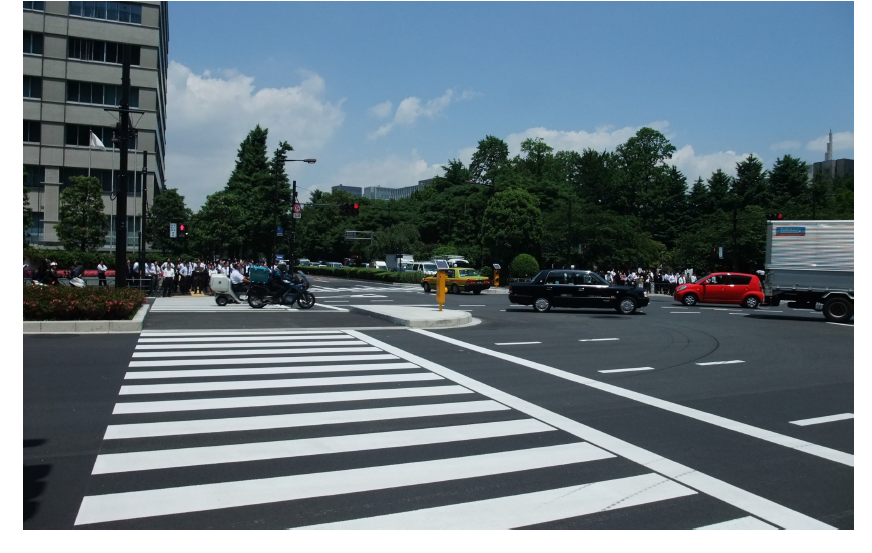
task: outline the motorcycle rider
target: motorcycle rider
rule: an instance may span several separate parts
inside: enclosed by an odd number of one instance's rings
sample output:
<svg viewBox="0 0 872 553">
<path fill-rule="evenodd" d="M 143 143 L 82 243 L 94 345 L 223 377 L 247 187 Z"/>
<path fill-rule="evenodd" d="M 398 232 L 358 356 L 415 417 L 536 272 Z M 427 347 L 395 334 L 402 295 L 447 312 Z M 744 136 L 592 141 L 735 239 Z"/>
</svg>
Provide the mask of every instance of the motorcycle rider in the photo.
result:
<svg viewBox="0 0 872 553">
<path fill-rule="evenodd" d="M 271 283 L 274 288 L 283 292 L 281 298 L 282 303 L 285 303 L 289 294 L 293 293 L 292 297 L 296 297 L 301 291 L 299 287 L 294 284 L 294 279 L 288 272 L 288 267 L 286 263 L 282 262 L 277 265 L 277 267 L 271 279 Z"/>
<path fill-rule="evenodd" d="M 242 272 L 240 263 L 236 263 L 233 267 L 230 276 L 231 288 L 238 298 L 242 293 L 245 287 L 243 283 L 249 282 L 248 277 L 244 276 Z"/>
</svg>

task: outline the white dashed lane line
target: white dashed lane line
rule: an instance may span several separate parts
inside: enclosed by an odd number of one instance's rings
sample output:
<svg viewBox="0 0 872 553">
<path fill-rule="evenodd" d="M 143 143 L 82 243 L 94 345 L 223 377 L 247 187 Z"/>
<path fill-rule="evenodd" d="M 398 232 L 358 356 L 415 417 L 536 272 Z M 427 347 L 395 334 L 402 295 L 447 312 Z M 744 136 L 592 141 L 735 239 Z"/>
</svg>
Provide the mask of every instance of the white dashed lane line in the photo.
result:
<svg viewBox="0 0 872 553">
<path fill-rule="evenodd" d="M 641 371 L 656 370 L 652 367 L 640 367 L 638 368 L 612 369 L 610 370 L 600 370 L 597 372 L 603 373 L 607 373 L 630 372 Z"/>
<path fill-rule="evenodd" d="M 713 365 L 732 364 L 743 363 L 746 361 L 740 360 L 730 360 L 728 361 L 722 361 L 708 362 L 696 363 L 696 365 L 704 366 Z"/>
<path fill-rule="evenodd" d="M 800 426 L 806 426 L 818 424 L 838 421 L 851 419 L 855 418 L 853 413 L 845 413 L 843 414 L 833 415 L 800 420 L 792 421 L 788 421 L 792 424 Z"/>
<path fill-rule="evenodd" d="M 537 341 L 532 341 L 528 342 L 523 342 L 501 343 L 495 343 L 495 345 L 503 346 L 512 345 L 518 345 L 537 344 L 541 344 L 541 342 Z"/>
<path fill-rule="evenodd" d="M 583 342 L 589 342 L 608 341 L 617 341 L 620 339 L 618 338 L 599 338 L 597 339 L 581 339 L 578 341 Z"/>
</svg>

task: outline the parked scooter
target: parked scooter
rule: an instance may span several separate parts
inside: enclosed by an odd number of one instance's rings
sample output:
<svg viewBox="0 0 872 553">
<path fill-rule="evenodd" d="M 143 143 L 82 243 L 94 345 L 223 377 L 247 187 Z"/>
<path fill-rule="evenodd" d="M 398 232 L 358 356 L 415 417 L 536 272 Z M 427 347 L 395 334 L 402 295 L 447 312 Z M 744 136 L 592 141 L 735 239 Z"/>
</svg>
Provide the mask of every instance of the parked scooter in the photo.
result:
<svg viewBox="0 0 872 553">
<path fill-rule="evenodd" d="M 243 289 L 244 293 L 237 295 L 233 288 L 229 277 L 221 274 L 211 275 L 210 282 L 210 288 L 216 293 L 215 300 L 219 306 L 224 306 L 230 303 L 243 304 L 247 299 L 248 289 Z"/>
<path fill-rule="evenodd" d="M 262 308 L 267 305 L 292 305 L 296 303 L 303 309 L 308 309 L 315 305 L 315 297 L 312 293 L 308 291 L 309 283 L 305 276 L 302 272 L 298 271 L 291 278 L 292 280 L 281 279 L 287 285 L 292 285 L 297 288 L 297 293 L 289 292 L 290 299 L 283 299 L 285 292 L 284 288 L 275 287 L 275 289 L 270 289 L 267 284 L 253 284 L 249 290 L 247 300 L 250 306 L 254 308 Z"/>
</svg>

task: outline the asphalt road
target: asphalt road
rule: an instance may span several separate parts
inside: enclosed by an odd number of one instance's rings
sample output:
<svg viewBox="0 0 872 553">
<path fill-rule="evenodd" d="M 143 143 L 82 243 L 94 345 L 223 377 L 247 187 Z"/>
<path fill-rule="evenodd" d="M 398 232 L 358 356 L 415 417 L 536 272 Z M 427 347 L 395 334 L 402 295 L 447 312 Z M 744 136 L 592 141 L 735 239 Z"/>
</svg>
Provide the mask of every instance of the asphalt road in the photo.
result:
<svg viewBox="0 0 872 553">
<path fill-rule="evenodd" d="M 107 336 L 24 336 L 24 528 L 286 528 L 329 524 L 350 527 L 407 528 L 419 525 L 595 529 L 733 527 L 854 528 L 853 419 L 793 423 L 853 412 L 854 326 L 827 324 L 819 313 L 779 308 L 748 310 L 725 306 L 681 307 L 669 298 L 654 296 L 649 306 L 628 317 L 606 310 L 553 310 L 545 315 L 510 303 L 503 293 L 448 295 L 446 308 L 470 310 L 479 323 L 465 328 L 415 332 L 343 310 L 344 305 L 435 305 L 435 297 L 414 287 L 318 278 L 312 282 L 319 306 L 310 310 L 184 311 L 184 297 L 148 315 L 145 333 Z"/>
</svg>

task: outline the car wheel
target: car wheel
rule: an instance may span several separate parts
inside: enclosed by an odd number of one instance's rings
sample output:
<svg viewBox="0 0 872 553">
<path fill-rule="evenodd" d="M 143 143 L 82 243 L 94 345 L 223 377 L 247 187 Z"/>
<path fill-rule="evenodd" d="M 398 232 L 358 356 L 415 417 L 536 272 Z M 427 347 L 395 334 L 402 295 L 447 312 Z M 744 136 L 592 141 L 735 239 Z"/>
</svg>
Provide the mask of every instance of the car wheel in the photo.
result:
<svg viewBox="0 0 872 553">
<path fill-rule="evenodd" d="M 481 292 L 481 290 L 475 290 L 473 292 L 475 295 L 479 295 Z"/>
<path fill-rule="evenodd" d="M 425 293 L 429 293 L 431 292 L 431 288 L 429 283 L 425 282 L 423 285 L 423 289 Z"/>
<path fill-rule="evenodd" d="M 534 301 L 533 306 L 534 310 L 541 313 L 548 312 L 551 308 L 551 302 L 547 298 L 541 297 Z"/>
<path fill-rule="evenodd" d="M 754 309 L 758 307 L 759 303 L 759 299 L 755 296 L 749 296 L 743 301 L 743 306 L 750 309 Z"/>
<path fill-rule="evenodd" d="M 847 299 L 839 297 L 828 299 L 824 304 L 823 309 L 823 313 L 827 321 L 831 322 L 844 323 L 848 322 L 853 315 L 853 306 Z"/>
<path fill-rule="evenodd" d="M 629 297 L 625 297 L 620 300 L 616 309 L 619 313 L 628 315 L 634 313 L 637 307 L 635 300 Z"/>
<path fill-rule="evenodd" d="M 683 304 L 687 306 L 693 306 L 697 304 L 698 303 L 698 299 L 696 295 L 692 293 L 687 293 L 684 297 L 682 301 Z"/>
<path fill-rule="evenodd" d="M 217 296 L 216 296 L 215 300 L 217 305 L 222 306 L 222 307 L 227 305 L 228 301 L 226 297 L 221 295 Z"/>
<path fill-rule="evenodd" d="M 452 284 L 451 289 L 451 293 L 454 294 L 459 294 L 460 292 L 459 288 L 456 284 Z"/>
</svg>

